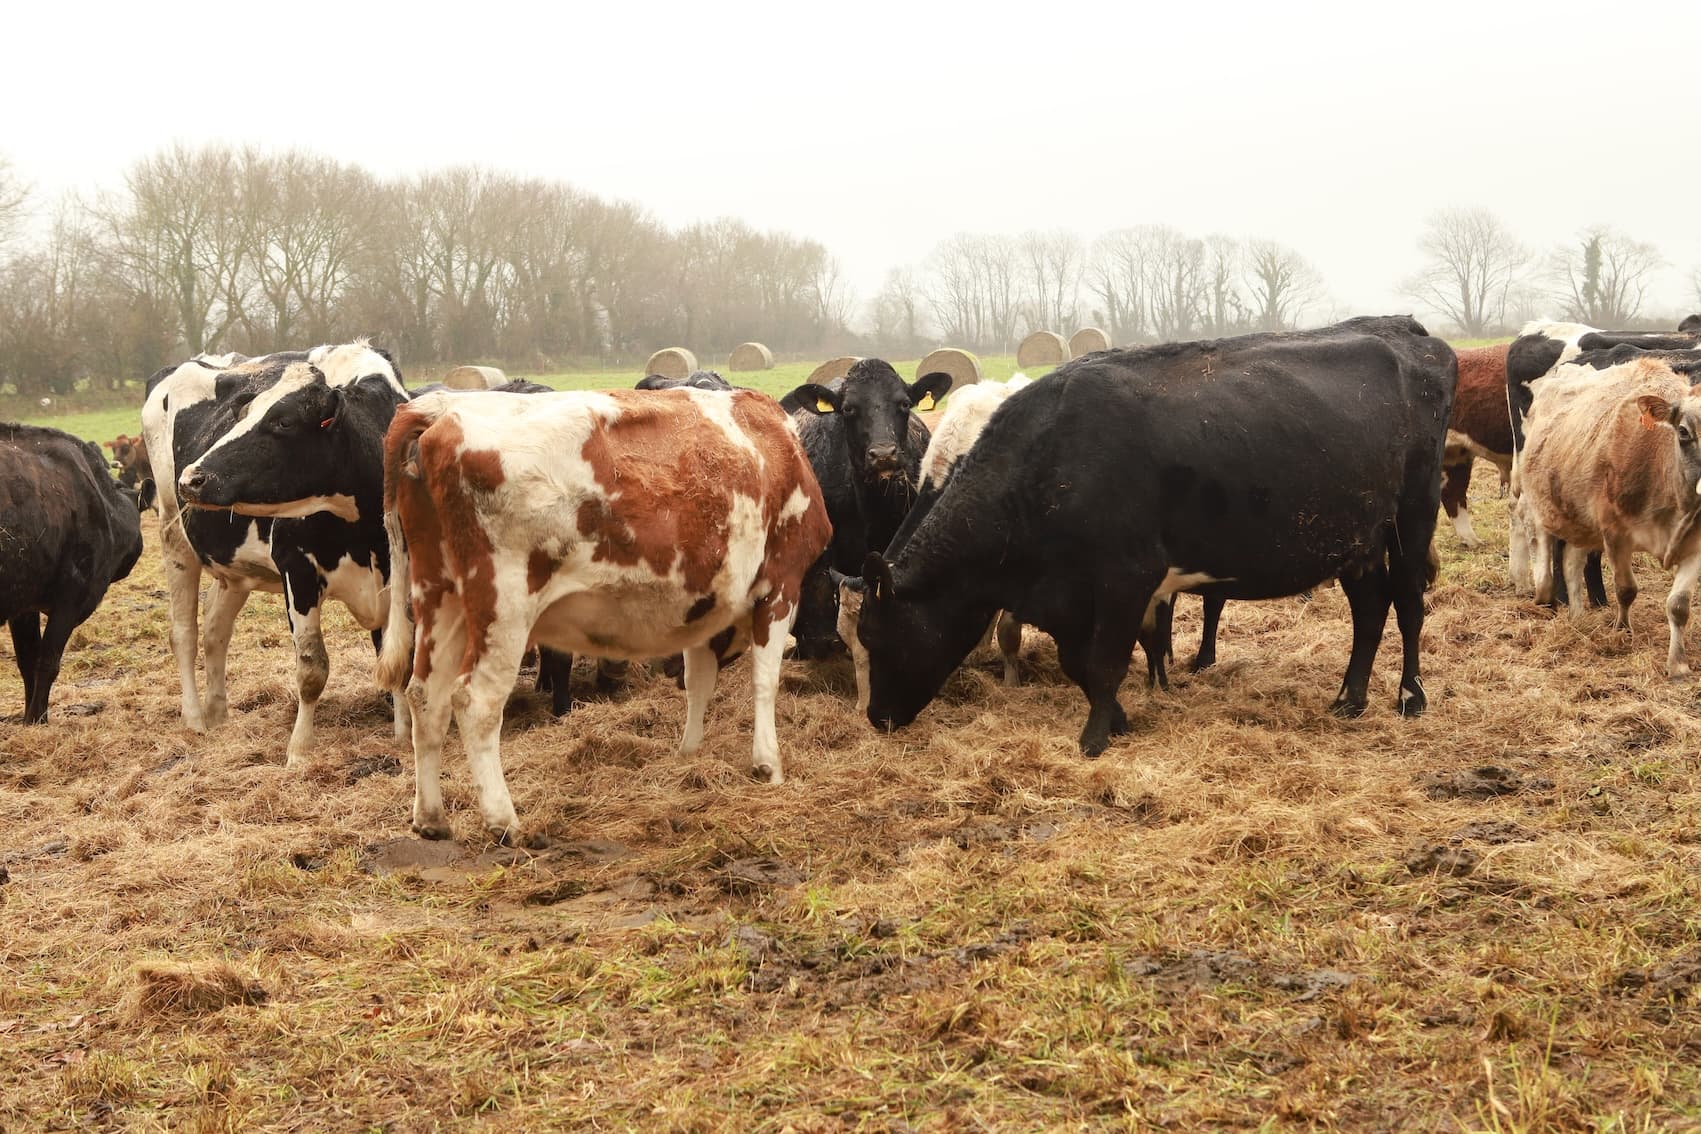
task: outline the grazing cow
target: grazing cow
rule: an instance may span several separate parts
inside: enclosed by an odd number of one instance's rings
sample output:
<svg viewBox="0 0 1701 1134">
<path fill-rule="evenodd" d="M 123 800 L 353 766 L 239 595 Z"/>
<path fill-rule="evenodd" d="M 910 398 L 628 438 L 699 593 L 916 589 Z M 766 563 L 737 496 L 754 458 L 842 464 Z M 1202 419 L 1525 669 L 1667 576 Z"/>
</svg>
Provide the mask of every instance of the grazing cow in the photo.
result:
<svg viewBox="0 0 1701 1134">
<path fill-rule="evenodd" d="M 993 414 L 1009 396 L 1032 382 L 1026 375 L 1017 373 L 1004 383 L 984 382 L 964 386 L 949 401 L 945 410 L 932 413 L 931 434 L 919 466 L 918 496 L 893 539 L 899 545 L 940 494 L 954 467 L 971 449 Z M 852 654 L 857 690 L 857 710 L 865 711 L 868 703 L 867 655 L 856 639 L 856 626 L 864 596 L 862 579 L 847 577 L 835 568 L 829 573 L 838 589 L 838 634 Z M 1018 656 L 1022 625 L 1006 613 L 996 620 L 996 636 L 1004 667 L 1003 684 L 1012 688 L 1019 684 Z M 886 555 L 896 555 L 896 546 L 887 546 Z"/>
<path fill-rule="evenodd" d="M 1320 330 L 1102 352 L 1076 359 L 1008 399 L 892 561 L 871 554 L 858 636 L 870 659 L 870 721 L 879 728 L 906 725 L 933 698 L 999 608 L 1053 634 L 1061 666 L 1086 694 L 1091 708 L 1079 744 L 1094 757 L 1129 726 L 1116 695 L 1152 604 L 1180 590 L 1251 600 L 1290 596 L 1338 577 L 1353 612 L 1353 648 L 1334 712 L 1355 717 L 1367 704 L 1370 668 L 1392 603 L 1404 644 L 1397 708 L 1408 716 L 1426 708 L 1418 657 L 1431 539 L 1439 508 L 1439 469 L 1457 372 L 1453 351 L 1408 316 L 1358 318 Z"/>
<path fill-rule="evenodd" d="M 636 383 L 635 388 L 641 390 L 656 390 L 686 387 L 714 391 L 727 391 L 735 388 L 715 371 L 697 370 L 682 378 L 671 378 L 655 374 L 645 376 Z"/>
<path fill-rule="evenodd" d="M 160 500 L 160 520 L 184 723 L 198 732 L 217 725 L 227 716 L 226 662 L 233 623 L 252 590 L 282 592 L 295 647 L 298 711 L 287 749 L 287 763 L 298 764 L 312 751 L 314 710 L 329 673 L 320 627 L 323 601 L 340 600 L 377 641 L 387 613 L 388 547 L 382 523 L 381 440 L 396 406 L 408 400 L 392 359 L 362 341 L 227 363 L 220 359 L 194 359 L 154 378 L 141 417 Z M 202 702 L 195 677 L 197 593 L 203 570 L 212 576 L 203 637 L 207 694 Z M 406 705 L 396 704 L 398 737 L 406 727 Z"/>
<path fill-rule="evenodd" d="M 1503 492 L 1511 476 L 1513 441 L 1507 403 L 1506 361 L 1509 347 L 1505 344 L 1457 351 L 1458 381 L 1443 459 L 1441 501 L 1462 545 L 1475 548 L 1481 542 L 1475 534 L 1469 510 L 1468 491 L 1474 461 L 1478 456 L 1492 461 L 1500 471 Z"/>
<path fill-rule="evenodd" d="M 46 719 L 49 698 L 70 636 L 98 607 L 111 584 L 129 575 L 143 548 L 137 501 L 114 481 L 97 447 L 53 428 L 0 423 L 0 617 L 8 623 L 25 694 L 24 723 L 38 723 Z"/>
<path fill-rule="evenodd" d="M 142 482 L 149 474 L 149 463 L 145 439 L 140 435 L 133 437 L 121 433 L 114 440 L 103 443 L 111 451 L 118 481 L 130 489 L 139 489 Z"/>
<path fill-rule="evenodd" d="M 749 391 L 686 390 L 569 392 L 510 399 L 428 395 L 400 410 L 385 441 L 385 519 L 397 572 L 378 680 L 412 700 L 416 788 L 413 825 L 425 837 L 448 837 L 439 781 L 440 756 L 451 713 L 459 726 L 487 831 L 504 842 L 525 842 L 501 769 L 498 738 L 504 704 L 528 642 L 601 656 L 639 659 L 684 652 L 688 711 L 680 751 L 696 751 L 717 673 L 715 641 L 731 639 L 752 653 L 755 694 L 753 773 L 776 784 L 783 776 L 773 717 L 780 665 L 805 574 L 832 534 L 818 487 L 790 420 L 769 397 Z"/>
<path fill-rule="evenodd" d="M 1613 568 L 1619 630 L 1630 630 L 1628 611 L 1637 594 L 1632 561 L 1637 550 L 1653 554 L 1676 572 L 1666 605 L 1670 636 L 1666 672 L 1675 678 L 1691 672 L 1684 659 L 1683 640 L 1692 591 L 1701 575 L 1701 444 L 1701 384 L 1691 386 L 1695 375 L 1680 376 L 1660 357 L 1643 354 L 1597 372 L 1566 366 L 1540 384 L 1527 416 L 1527 439 L 1513 489 L 1535 524 L 1553 540 L 1564 541 L 1563 568 L 1574 594 L 1581 590 L 1584 553 L 1604 551 Z M 1551 543 L 1542 539 L 1536 559 L 1538 599 L 1546 599 L 1552 573 L 1544 561 Z M 1582 604 L 1572 604 L 1573 617 L 1582 615 Z"/>
<path fill-rule="evenodd" d="M 1506 363 L 1507 396 L 1516 465 L 1525 443 L 1523 420 L 1528 411 L 1538 383 L 1563 363 L 1573 361 L 1588 351 L 1596 369 L 1613 364 L 1606 353 L 1617 347 L 1665 351 L 1693 351 L 1701 348 L 1701 333 L 1678 332 L 1602 331 L 1582 324 L 1537 321 L 1526 324 L 1518 337 L 1509 345 Z M 1529 555 L 1535 534 L 1526 529 L 1520 508 L 1509 512 L 1510 541 L 1509 572 L 1515 591 L 1528 595 L 1535 589 Z M 1606 599 L 1599 555 L 1591 555 L 1583 572 L 1590 604 L 1604 606 Z M 1568 601 L 1564 577 L 1554 578 L 1553 594 L 1556 601 Z M 1557 555 L 1553 560 L 1556 569 L 1561 560 Z"/>
<path fill-rule="evenodd" d="M 915 501 L 921 460 L 931 436 L 916 414 L 930 410 L 951 389 L 952 377 L 942 372 L 928 374 L 906 385 L 887 361 L 867 357 L 854 363 L 844 378 L 825 386 L 806 383 L 784 397 L 780 405 L 793 414 L 806 453 L 818 479 L 833 528 L 833 541 L 819 564 L 812 566 L 794 633 L 798 658 L 821 658 L 838 648 L 836 594 L 828 568 L 850 575 L 858 572 L 867 553 L 885 551 Z"/>
</svg>

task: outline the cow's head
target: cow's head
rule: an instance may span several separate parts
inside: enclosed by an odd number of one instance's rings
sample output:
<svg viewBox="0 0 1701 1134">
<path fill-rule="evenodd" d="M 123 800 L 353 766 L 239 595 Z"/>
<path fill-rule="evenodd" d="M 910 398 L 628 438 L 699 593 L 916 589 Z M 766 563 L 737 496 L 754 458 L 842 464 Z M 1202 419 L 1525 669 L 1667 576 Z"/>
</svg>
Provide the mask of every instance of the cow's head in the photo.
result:
<svg viewBox="0 0 1701 1134">
<path fill-rule="evenodd" d="M 254 516 L 299 517 L 326 510 L 350 522 L 358 518 L 358 509 L 350 487 L 350 434 L 342 419 L 351 402 L 369 396 L 388 400 L 393 396 L 387 376 L 375 375 L 333 387 L 318 367 L 305 361 L 288 364 L 274 384 L 257 389 L 251 384 L 225 386 L 223 375 L 219 382 L 219 399 L 237 402 L 237 423 L 180 474 L 177 487 L 183 502 L 205 508 L 222 508 Z"/>
<path fill-rule="evenodd" d="M 1670 428 L 1677 448 L 1678 470 L 1681 476 L 1682 511 L 1692 515 L 1701 509 L 1701 383 L 1689 388 L 1685 396 L 1675 402 L 1659 394 L 1642 394 L 1635 399 L 1642 426 L 1650 430 Z M 1685 532 L 1694 525 L 1692 521 L 1680 526 Z"/>
<path fill-rule="evenodd" d="M 996 610 L 954 591 L 926 596 L 909 593 L 894 578 L 892 565 L 877 553 L 868 554 L 861 580 L 846 580 L 841 586 L 860 590 L 864 598 L 856 618 L 855 636 L 867 659 L 867 717 L 875 727 L 888 730 L 909 724 L 934 698 L 949 677 L 974 648 Z M 862 693 L 859 673 L 859 700 Z"/>
<path fill-rule="evenodd" d="M 782 404 L 816 414 L 838 414 L 842 420 L 848 451 L 860 475 L 865 479 L 883 479 L 902 472 L 906 464 L 906 447 L 912 410 L 930 411 L 952 386 L 951 376 L 941 372 L 930 373 L 906 385 L 889 363 L 879 359 L 861 359 L 851 367 L 840 390 L 808 383 L 794 390 Z"/>
</svg>

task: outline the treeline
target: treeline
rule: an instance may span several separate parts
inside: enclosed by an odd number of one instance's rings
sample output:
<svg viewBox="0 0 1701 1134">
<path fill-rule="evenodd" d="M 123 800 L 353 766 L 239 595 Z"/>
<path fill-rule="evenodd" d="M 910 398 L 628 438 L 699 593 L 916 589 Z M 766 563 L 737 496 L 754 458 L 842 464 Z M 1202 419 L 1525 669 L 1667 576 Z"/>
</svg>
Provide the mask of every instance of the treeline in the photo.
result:
<svg viewBox="0 0 1701 1134">
<path fill-rule="evenodd" d="M 1274 241 L 1214 235 L 1194 238 L 1165 225 L 1146 225 L 1108 232 L 1089 244 L 1067 231 L 1034 231 L 1019 235 L 960 234 L 940 243 L 919 266 L 892 270 L 869 310 L 873 338 L 902 352 L 934 338 L 978 350 L 1008 352 L 1031 330 L 1053 330 L 1067 336 L 1085 323 L 1101 327 L 1116 343 L 1129 344 L 1292 328 L 1314 314 L 1327 301 L 1321 275 L 1301 254 Z"/>
<path fill-rule="evenodd" d="M 15 235 L 23 202 L 15 182 L 0 178 L 0 238 L 13 231 L 0 263 L 0 380 L 23 394 L 66 392 L 80 379 L 115 387 L 195 352 L 235 350 L 250 354 L 367 334 L 409 363 L 491 361 L 538 368 L 639 362 L 655 347 L 682 343 L 715 354 L 754 338 L 779 351 L 817 350 L 845 339 L 851 301 L 837 263 L 821 244 L 724 219 L 670 231 L 634 203 L 603 200 L 561 183 L 461 167 L 401 180 L 384 181 L 353 165 L 305 153 L 268 154 L 252 149 L 178 147 L 142 160 L 125 173 L 122 187 L 91 200 L 62 200 L 45 235 L 31 243 Z"/>
</svg>

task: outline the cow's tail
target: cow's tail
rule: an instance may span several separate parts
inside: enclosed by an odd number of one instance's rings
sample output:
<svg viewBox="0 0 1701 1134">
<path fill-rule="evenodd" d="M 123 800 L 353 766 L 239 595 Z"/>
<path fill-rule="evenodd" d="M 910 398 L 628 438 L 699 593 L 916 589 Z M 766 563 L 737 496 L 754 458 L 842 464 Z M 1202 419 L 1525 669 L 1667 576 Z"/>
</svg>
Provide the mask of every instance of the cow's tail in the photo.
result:
<svg viewBox="0 0 1701 1134">
<path fill-rule="evenodd" d="M 411 611 L 411 563 L 397 505 L 398 488 L 402 478 L 418 477 L 417 446 L 419 437 L 435 418 L 412 404 L 399 407 L 384 440 L 384 523 L 390 556 L 389 611 L 376 668 L 376 681 L 381 688 L 397 692 L 403 689 L 413 668 L 414 629 Z"/>
</svg>

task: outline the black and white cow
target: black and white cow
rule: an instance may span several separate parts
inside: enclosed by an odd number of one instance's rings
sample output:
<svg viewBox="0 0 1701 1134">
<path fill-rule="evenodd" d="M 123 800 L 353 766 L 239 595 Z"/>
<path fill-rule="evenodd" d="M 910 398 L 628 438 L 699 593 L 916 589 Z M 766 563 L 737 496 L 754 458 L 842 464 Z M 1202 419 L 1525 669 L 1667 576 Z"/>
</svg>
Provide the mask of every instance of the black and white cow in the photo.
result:
<svg viewBox="0 0 1701 1134">
<path fill-rule="evenodd" d="M 396 407 L 408 400 L 392 358 L 362 341 L 231 362 L 220 358 L 196 358 L 152 379 L 141 418 L 159 494 L 160 525 L 171 607 L 173 649 L 180 673 L 183 721 L 198 731 L 221 724 L 227 714 L 226 661 L 234 619 L 254 589 L 282 593 L 295 647 L 299 712 L 286 750 L 289 764 L 298 764 L 312 751 L 314 710 L 329 673 L 320 626 L 323 601 L 340 600 L 377 641 L 387 615 L 388 545 L 382 517 L 382 439 Z M 212 576 L 203 639 L 207 688 L 204 703 L 195 684 L 197 594 L 203 570 Z M 406 703 L 397 700 L 397 736 L 407 736 Z"/>
<path fill-rule="evenodd" d="M 684 378 L 671 378 L 656 374 L 646 375 L 635 384 L 635 389 L 644 390 L 659 390 L 686 387 L 704 390 L 719 391 L 727 391 L 735 388 L 717 372 L 706 370 L 696 370 Z"/>
<path fill-rule="evenodd" d="M 46 718 L 50 693 L 72 632 L 92 614 L 113 582 L 127 577 L 143 550 L 137 492 L 125 490 L 114 480 L 97 446 L 47 427 L 0 423 L 0 610 L 0 618 L 8 623 L 25 695 L 24 723 L 38 723 Z"/>
<path fill-rule="evenodd" d="M 1325 329 L 1097 353 L 1075 360 L 1012 396 L 996 415 L 894 559 L 869 556 L 858 637 L 870 656 L 870 722 L 889 729 L 913 721 L 976 642 L 995 611 L 1005 609 L 1054 636 L 1062 669 L 1086 694 L 1091 708 L 1080 742 L 1083 753 L 1095 756 L 1129 725 L 1116 696 L 1144 621 L 1156 602 L 1178 591 L 1254 600 L 1294 595 L 1337 576 L 1353 610 L 1353 647 L 1334 712 L 1354 716 L 1367 705 L 1370 668 L 1392 604 L 1405 646 L 1397 707 L 1407 716 L 1426 708 L 1418 652 L 1439 496 L 1439 469 L 1457 373 L 1454 352 L 1408 316 L 1357 318 Z"/>
<path fill-rule="evenodd" d="M 1623 363 L 1624 356 L 1610 354 L 1616 348 L 1652 351 L 1701 351 L 1701 328 L 1689 331 L 1686 319 L 1677 332 L 1601 330 L 1577 323 L 1537 321 L 1526 324 L 1507 350 L 1506 383 L 1513 444 L 1513 465 L 1516 469 L 1526 441 L 1524 421 L 1534 397 L 1536 384 L 1554 372 L 1560 365 L 1575 362 L 1599 371 Z M 1509 573 L 1515 592 L 1529 594 L 1535 591 L 1530 554 L 1535 534 L 1525 522 L 1520 509 L 1509 512 Z M 1590 606 L 1605 605 L 1606 595 L 1599 552 L 1590 554 L 1583 572 Z M 1556 602 L 1568 601 L 1565 579 L 1556 573 L 1553 582 Z M 1564 556 L 1556 553 L 1553 558 L 1556 569 Z"/>
<path fill-rule="evenodd" d="M 938 371 L 906 384 L 888 362 L 869 357 L 854 363 L 845 377 L 825 386 L 806 382 L 780 401 L 796 422 L 804 448 L 822 490 L 833 529 L 832 543 L 805 579 L 802 605 L 792 632 L 796 640 L 795 657 L 823 657 L 837 649 L 837 592 L 828 569 L 854 576 L 868 553 L 885 551 L 917 497 L 921 460 L 929 443 L 930 430 L 916 415 L 929 410 L 952 388 L 951 376 Z"/>
</svg>

